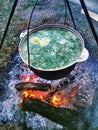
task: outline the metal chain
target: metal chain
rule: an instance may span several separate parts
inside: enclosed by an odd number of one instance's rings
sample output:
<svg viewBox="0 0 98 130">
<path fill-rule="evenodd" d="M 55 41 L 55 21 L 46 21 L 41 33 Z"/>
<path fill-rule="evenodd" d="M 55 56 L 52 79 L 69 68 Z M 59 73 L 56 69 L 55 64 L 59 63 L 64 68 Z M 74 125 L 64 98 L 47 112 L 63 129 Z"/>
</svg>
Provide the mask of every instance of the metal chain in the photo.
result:
<svg viewBox="0 0 98 130">
<path fill-rule="evenodd" d="M 33 13 L 34 13 L 34 10 L 38 2 L 38 0 L 36 0 L 34 5 L 32 9 L 29 21 L 27 31 L 27 44 L 28 58 L 28 65 L 30 65 L 30 56 L 29 43 L 29 33 L 30 25 Z M 64 25 L 67 17 L 67 10 L 66 6 L 68 6 L 69 12 L 73 23 L 75 30 L 76 28 L 73 16 L 69 3 L 69 1 L 68 0 L 64 0 L 65 8 L 65 18 Z"/>
<path fill-rule="evenodd" d="M 31 12 L 30 17 L 28 24 L 27 31 L 27 45 L 28 57 L 28 65 L 30 65 L 30 56 L 29 43 L 29 35 L 30 25 L 32 18 L 32 16 L 34 12 L 34 10 L 38 2 L 38 0 L 36 0 L 33 7 Z"/>
<path fill-rule="evenodd" d="M 64 18 L 64 26 L 66 24 L 67 16 L 67 7 L 66 0 L 64 0 L 65 11 Z"/>
<path fill-rule="evenodd" d="M 96 42 L 98 45 L 98 37 L 95 29 L 90 17 L 86 6 L 84 0 L 80 0 L 81 5 L 85 13 L 87 19 L 92 32 Z"/>
<path fill-rule="evenodd" d="M 64 4 L 65 2 L 67 6 L 71 17 L 73 24 L 75 30 L 76 28 L 76 27 L 74 19 L 71 8 L 69 2 L 69 0 L 64 0 Z"/>
</svg>

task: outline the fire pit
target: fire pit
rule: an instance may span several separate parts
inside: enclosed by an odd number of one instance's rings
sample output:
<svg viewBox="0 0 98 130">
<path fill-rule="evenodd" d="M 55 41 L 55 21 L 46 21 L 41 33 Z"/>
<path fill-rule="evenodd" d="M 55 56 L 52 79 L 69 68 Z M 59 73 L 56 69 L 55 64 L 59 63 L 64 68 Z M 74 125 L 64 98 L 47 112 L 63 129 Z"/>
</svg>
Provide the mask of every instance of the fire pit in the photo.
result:
<svg viewBox="0 0 98 130">
<path fill-rule="evenodd" d="M 58 123 L 71 129 L 71 127 L 69 126 L 75 125 L 73 127 L 73 129 L 77 129 L 78 125 L 79 124 L 74 125 L 74 124 L 74 121 L 80 121 L 77 123 L 81 122 L 81 126 L 80 124 L 79 128 L 84 129 L 90 125 L 87 122 L 78 111 L 78 108 L 85 107 L 89 106 L 92 102 L 92 96 L 94 91 L 90 92 L 90 91 L 83 90 L 79 84 L 78 83 L 75 87 L 74 85 L 76 84 L 75 82 L 75 78 L 71 76 L 68 77 L 60 80 L 58 81 L 53 81 L 49 83 L 48 84 L 48 80 L 42 80 L 44 81 L 38 80 L 37 79 L 38 77 L 34 76 L 35 75 L 34 74 L 29 75 L 29 77 L 32 77 L 31 75 L 33 75 L 34 77 L 33 79 L 31 78 L 31 80 L 29 79 L 30 82 L 28 82 L 28 75 L 26 80 L 26 74 L 25 77 L 25 81 L 23 75 L 22 78 L 23 82 L 20 82 L 15 85 L 15 87 L 20 93 L 21 91 L 21 97 L 19 103 L 20 108 L 25 111 L 34 111 L 34 112 L 46 117 L 51 120 Z M 83 96 L 84 94 L 87 95 L 81 98 L 79 98 L 81 96 L 79 95 Z M 69 122 L 69 114 L 71 118 Z M 84 127 L 83 124 L 86 124 Z M 39 79 L 41 79 L 40 77 Z M 33 81 L 32 83 L 32 79 Z M 89 96 L 90 94 L 90 98 Z M 79 99 L 78 101 L 78 97 Z"/>
<path fill-rule="evenodd" d="M 50 104 L 54 106 L 63 108 L 67 106 L 69 106 L 70 107 L 74 101 L 79 88 L 79 85 L 75 86 L 72 90 L 68 90 L 68 88 L 61 88 L 61 87 L 60 83 L 59 86 L 54 87 L 52 86 L 51 88 L 51 85 L 43 83 L 44 84 L 36 83 L 20 83 L 16 85 L 16 88 L 18 91 L 22 91 L 22 97 L 21 101 L 22 103 L 22 99 L 27 98 L 31 99 L 31 100 L 36 98 L 42 101 L 43 102 Z"/>
<path fill-rule="evenodd" d="M 91 87 L 90 85 L 90 81 L 87 79 L 90 79 L 90 72 L 87 67 L 86 73 L 82 74 L 83 70 L 83 64 L 76 65 L 75 69 L 67 76 L 62 79 L 56 80 L 46 80 L 39 77 L 33 72 L 31 71 L 25 63 L 23 63 L 19 55 L 17 54 L 14 59 L 14 63 L 15 63 L 12 69 L 9 74 L 11 78 L 10 77 L 10 82 L 7 90 L 9 95 L 7 99 L 3 102 L 3 106 L 4 108 L 1 114 L 2 118 L 3 122 L 5 118 L 5 120 L 16 121 L 17 120 L 22 123 L 22 122 L 26 122 L 27 125 L 33 129 L 36 127 L 32 125 L 37 124 L 36 128 L 38 127 L 38 123 L 37 123 L 33 121 L 37 120 L 37 122 L 40 122 L 40 127 L 42 128 L 46 128 L 45 124 L 47 124 L 49 128 L 52 127 L 52 128 L 61 129 L 64 127 L 67 127 L 71 129 L 73 125 L 73 129 L 77 129 L 78 125 L 82 128 L 85 129 L 86 126 L 88 126 L 86 120 L 79 111 L 79 109 L 83 108 L 87 108 L 88 106 L 92 104 L 92 100 L 94 91 L 93 84 Z M 59 125 L 52 123 L 53 124 L 51 127 L 51 121 L 58 123 Z M 7 115 L 7 119 L 6 119 L 4 115 Z M 25 117 L 26 121 L 23 120 Z"/>
</svg>

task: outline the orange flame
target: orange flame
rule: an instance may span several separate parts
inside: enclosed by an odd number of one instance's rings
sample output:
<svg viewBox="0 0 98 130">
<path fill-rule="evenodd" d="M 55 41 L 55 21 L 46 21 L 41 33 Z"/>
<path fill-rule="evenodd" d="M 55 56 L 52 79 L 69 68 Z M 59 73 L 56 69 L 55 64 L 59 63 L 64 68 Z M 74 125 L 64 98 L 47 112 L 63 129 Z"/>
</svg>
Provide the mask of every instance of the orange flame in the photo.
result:
<svg viewBox="0 0 98 130">
<path fill-rule="evenodd" d="M 41 100 L 45 100 L 46 97 L 46 93 L 38 90 L 32 90 L 34 91 L 30 90 L 25 90 L 24 92 L 23 90 L 22 97 L 25 98 L 36 98 Z"/>
<path fill-rule="evenodd" d="M 60 101 L 60 99 L 59 95 L 55 94 L 52 98 L 51 103 L 54 105 L 58 105 Z"/>
<path fill-rule="evenodd" d="M 47 91 L 33 90 L 27 90 L 23 91 L 22 96 L 22 98 L 34 98 L 32 99 L 36 98 L 42 100 L 40 101 L 45 101 L 55 106 L 61 106 L 59 107 L 65 106 L 69 106 L 67 105 L 73 104 L 73 102 L 75 98 L 75 96 L 78 91 L 79 86 L 74 87 L 70 92 L 69 90 L 66 94 L 65 91 L 61 91 L 57 92 L 53 95 L 50 95 L 49 97 L 49 92 L 51 91 Z"/>
<path fill-rule="evenodd" d="M 36 96 L 34 94 L 30 94 L 29 97 L 32 98 L 30 97 L 34 98 Z"/>
<path fill-rule="evenodd" d="M 25 91 L 24 93 L 23 91 L 23 97 L 26 97 L 27 98 L 29 94 L 27 94 L 29 93 Z"/>
<path fill-rule="evenodd" d="M 67 96 L 62 94 L 63 93 L 59 94 L 61 93 L 55 93 L 51 99 L 51 103 L 56 106 L 65 106 L 69 105 L 68 97 Z"/>
<path fill-rule="evenodd" d="M 42 95 L 40 95 L 40 99 L 43 100 L 44 100 L 44 96 Z"/>
</svg>

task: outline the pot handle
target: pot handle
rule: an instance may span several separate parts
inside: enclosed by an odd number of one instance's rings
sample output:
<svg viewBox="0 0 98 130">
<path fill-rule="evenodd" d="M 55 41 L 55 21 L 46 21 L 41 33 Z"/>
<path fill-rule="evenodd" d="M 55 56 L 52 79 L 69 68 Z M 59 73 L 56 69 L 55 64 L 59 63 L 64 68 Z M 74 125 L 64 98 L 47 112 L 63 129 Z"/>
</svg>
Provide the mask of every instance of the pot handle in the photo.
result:
<svg viewBox="0 0 98 130">
<path fill-rule="evenodd" d="M 21 41 L 27 34 L 27 30 L 24 30 L 20 35 L 19 37 Z M 31 30 L 30 28 L 29 33 Z"/>
<path fill-rule="evenodd" d="M 89 56 L 89 53 L 87 49 L 85 48 L 84 48 L 81 55 L 77 61 L 78 62 L 82 62 L 87 60 Z"/>
</svg>

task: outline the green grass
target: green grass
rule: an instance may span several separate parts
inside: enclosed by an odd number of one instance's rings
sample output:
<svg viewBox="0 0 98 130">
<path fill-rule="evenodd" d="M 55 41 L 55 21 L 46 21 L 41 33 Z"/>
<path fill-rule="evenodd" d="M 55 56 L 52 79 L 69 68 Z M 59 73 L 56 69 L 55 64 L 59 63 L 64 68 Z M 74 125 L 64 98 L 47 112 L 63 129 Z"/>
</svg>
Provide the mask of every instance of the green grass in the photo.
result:
<svg viewBox="0 0 98 130">
<path fill-rule="evenodd" d="M 30 7 L 34 5 L 34 1 L 36 0 L 30 0 L 26 2 L 23 6 L 24 9 L 28 9 L 26 8 Z"/>
<path fill-rule="evenodd" d="M 22 31 L 26 29 L 26 25 L 24 25 L 28 23 L 27 18 L 26 20 L 24 16 L 22 16 L 22 12 L 27 11 L 28 13 L 29 8 L 31 8 L 34 4 L 35 0 L 25 0 L 24 2 L 18 1 L 20 2 L 18 8 L 16 8 L 14 15 L 11 21 L 10 27 L 9 28 L 5 39 L 4 42 L 3 46 L 0 52 L 0 68 L 2 68 L 6 67 L 7 63 L 11 61 L 11 55 L 17 50 L 19 42 L 19 36 Z M 8 21 L 9 16 L 11 11 L 12 6 L 14 2 L 13 0 L 0 0 L 0 44 L 4 33 L 5 28 Z M 41 9 L 44 2 L 43 0 L 39 0 L 38 3 L 37 8 L 40 9 Z M 42 17 L 44 23 L 47 19 L 46 17 Z"/>
<path fill-rule="evenodd" d="M 15 14 L 12 20 L 8 31 L 6 37 L 4 41 L 4 43 L 1 50 L 0 51 L 0 68 L 6 67 L 7 63 L 10 62 L 11 58 L 11 55 L 13 51 L 15 51 L 16 46 L 17 48 L 17 44 L 18 42 L 17 37 L 15 37 L 17 34 L 16 30 L 15 32 L 16 28 L 16 21 L 19 19 L 17 18 L 18 16 L 19 15 Z M 3 36 L 6 25 L 10 14 L 11 9 L 13 4 L 13 0 L 0 0 L 0 42 L 1 44 L 1 40 Z"/>
<path fill-rule="evenodd" d="M 34 7 L 33 6 L 35 2 L 35 0 L 27 0 L 25 4 L 23 4 L 23 9 L 26 9 L 30 7 Z M 42 1 L 44 0 L 39 0 L 37 5 L 40 10 L 42 7 Z"/>
</svg>

